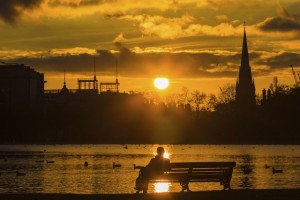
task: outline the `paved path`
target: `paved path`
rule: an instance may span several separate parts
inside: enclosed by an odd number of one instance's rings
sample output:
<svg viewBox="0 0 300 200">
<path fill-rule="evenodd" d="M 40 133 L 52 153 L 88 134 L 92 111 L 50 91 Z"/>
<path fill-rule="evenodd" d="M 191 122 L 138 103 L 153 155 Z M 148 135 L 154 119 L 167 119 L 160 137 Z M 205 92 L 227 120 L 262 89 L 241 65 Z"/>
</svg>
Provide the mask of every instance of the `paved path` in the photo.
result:
<svg viewBox="0 0 300 200">
<path fill-rule="evenodd" d="M 141 194 L 77 194 L 0 194 L 0 199 L 3 200 L 201 200 L 236 200 L 234 199 L 243 200 L 297 200 L 300 196 L 300 188 L 298 189 L 266 190 L 242 190 L 220 191 L 206 191 L 186 193 L 163 193 Z"/>
</svg>

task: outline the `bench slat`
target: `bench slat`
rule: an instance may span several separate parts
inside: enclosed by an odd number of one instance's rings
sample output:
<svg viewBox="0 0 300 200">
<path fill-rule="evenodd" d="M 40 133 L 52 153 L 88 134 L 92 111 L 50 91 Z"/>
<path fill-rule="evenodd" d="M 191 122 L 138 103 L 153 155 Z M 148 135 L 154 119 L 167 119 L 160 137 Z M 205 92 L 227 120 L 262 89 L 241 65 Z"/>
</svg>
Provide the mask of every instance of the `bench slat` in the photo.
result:
<svg viewBox="0 0 300 200">
<path fill-rule="evenodd" d="M 222 171 L 211 171 L 213 172 L 207 171 L 204 172 L 200 171 L 194 171 L 190 174 L 201 174 L 199 175 L 204 174 L 209 174 L 207 175 L 212 174 L 231 174 L 231 172 L 229 171 L 226 172 Z M 186 171 L 182 171 L 180 172 L 166 172 L 165 174 L 171 175 L 180 174 L 185 175 L 189 173 Z"/>
<path fill-rule="evenodd" d="M 188 181 L 191 183 L 192 181 L 193 183 L 198 182 L 220 182 L 220 179 L 201 179 L 199 180 L 192 180 Z M 163 180 L 150 180 L 147 182 L 152 183 L 158 183 L 156 182 L 162 183 L 166 183 L 164 182 L 171 183 L 178 183 L 178 180 L 165 180 L 161 179 Z"/>
<path fill-rule="evenodd" d="M 154 177 L 149 179 L 152 180 L 159 180 L 170 181 L 175 180 L 173 181 L 178 181 L 181 179 L 187 178 L 191 181 L 200 180 L 219 180 L 219 181 L 224 179 L 228 179 L 229 176 L 225 174 L 190 174 L 192 175 L 184 174 L 165 174 L 159 177 Z"/>
<path fill-rule="evenodd" d="M 194 173 L 207 173 L 214 172 L 218 173 L 216 172 L 225 173 L 231 173 L 231 168 L 225 169 L 198 169 L 193 168 L 192 171 Z M 168 173 L 177 173 L 184 172 L 186 173 L 190 170 L 188 169 L 173 169 L 175 168 L 171 169 L 172 170 L 165 172 Z"/>
<path fill-rule="evenodd" d="M 231 168 L 236 166 L 236 163 L 234 162 L 175 162 L 170 164 L 171 166 L 171 168 L 214 168 L 231 167 Z"/>
</svg>

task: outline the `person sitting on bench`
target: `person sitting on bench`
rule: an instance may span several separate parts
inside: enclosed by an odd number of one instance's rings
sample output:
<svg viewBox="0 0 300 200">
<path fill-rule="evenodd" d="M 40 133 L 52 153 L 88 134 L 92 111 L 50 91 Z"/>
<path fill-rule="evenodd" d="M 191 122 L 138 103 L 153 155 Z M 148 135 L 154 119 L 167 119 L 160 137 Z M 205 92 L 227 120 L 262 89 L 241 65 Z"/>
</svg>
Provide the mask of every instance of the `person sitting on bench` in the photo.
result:
<svg viewBox="0 0 300 200">
<path fill-rule="evenodd" d="M 157 155 L 153 158 L 150 160 L 149 164 L 144 167 L 145 168 L 141 168 L 138 178 L 136 180 L 136 189 L 139 190 L 148 189 L 146 188 L 140 188 L 141 185 L 148 185 L 148 182 L 149 178 L 158 177 L 161 175 L 163 175 L 166 170 L 167 172 L 170 168 L 170 159 L 164 157 L 164 155 L 165 151 L 163 147 L 158 147 L 157 150 Z"/>
</svg>

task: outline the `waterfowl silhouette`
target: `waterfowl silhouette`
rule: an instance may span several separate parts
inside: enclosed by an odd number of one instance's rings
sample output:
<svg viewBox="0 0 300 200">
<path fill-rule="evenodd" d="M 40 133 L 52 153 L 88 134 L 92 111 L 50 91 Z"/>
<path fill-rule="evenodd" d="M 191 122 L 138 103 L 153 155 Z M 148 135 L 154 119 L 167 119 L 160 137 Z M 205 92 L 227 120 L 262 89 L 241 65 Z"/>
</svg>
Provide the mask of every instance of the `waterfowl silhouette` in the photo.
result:
<svg viewBox="0 0 300 200">
<path fill-rule="evenodd" d="M 88 167 L 88 162 L 86 160 L 84 163 L 85 168 L 86 167 Z"/>
<path fill-rule="evenodd" d="M 266 170 L 268 168 L 270 168 L 270 166 L 266 164 L 265 165 Z"/>
<path fill-rule="evenodd" d="M 278 173 L 283 173 L 283 170 L 281 169 L 275 169 L 273 166 L 272 169 L 273 174 Z"/>
<path fill-rule="evenodd" d="M 116 164 L 114 161 L 113 164 L 113 168 L 117 168 L 123 166 L 120 164 Z"/>
<path fill-rule="evenodd" d="M 51 163 L 55 163 L 55 162 L 50 160 L 46 160 L 47 164 Z"/>
<path fill-rule="evenodd" d="M 16 171 L 16 176 L 25 176 L 27 174 L 25 173 L 21 173 L 23 172 Z"/>
</svg>

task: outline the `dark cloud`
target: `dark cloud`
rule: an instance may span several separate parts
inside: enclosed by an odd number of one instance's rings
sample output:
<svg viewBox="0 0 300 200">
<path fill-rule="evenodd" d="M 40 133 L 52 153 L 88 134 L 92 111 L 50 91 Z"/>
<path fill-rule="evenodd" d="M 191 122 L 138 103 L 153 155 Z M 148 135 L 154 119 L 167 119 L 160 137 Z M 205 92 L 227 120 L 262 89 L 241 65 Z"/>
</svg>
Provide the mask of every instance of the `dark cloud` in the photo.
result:
<svg viewBox="0 0 300 200">
<path fill-rule="evenodd" d="M 293 31 L 300 31 L 300 22 L 292 18 L 274 17 L 273 18 L 269 18 L 264 21 L 259 27 L 261 30 L 266 31 L 278 31 L 282 32 Z"/>
<path fill-rule="evenodd" d="M 103 16 L 107 19 L 119 19 L 124 16 L 125 16 L 125 14 L 120 12 L 115 12 L 117 13 L 112 13 L 106 14 Z"/>
<path fill-rule="evenodd" d="M 128 59 L 132 59 L 133 55 L 131 51 L 120 42 L 114 42 L 115 46 L 117 47 L 120 52 L 120 56 L 119 57 L 127 60 Z"/>
<path fill-rule="evenodd" d="M 268 18 L 258 26 L 263 31 L 276 31 L 281 32 L 296 31 L 300 31 L 300 25 L 299 16 L 297 15 L 293 15 L 289 14 L 287 10 L 284 7 L 280 6 L 277 8 L 277 12 L 278 16 L 274 17 Z"/>
<path fill-rule="evenodd" d="M 81 1 L 77 3 L 71 2 L 65 3 L 67 2 L 63 2 L 60 0 L 54 0 L 50 2 L 49 1 L 49 6 L 55 7 L 58 6 L 63 6 L 76 8 L 79 7 L 89 6 L 93 6 L 105 3 L 112 3 L 116 1 L 117 0 L 81 0 Z"/>
<path fill-rule="evenodd" d="M 103 50 L 97 50 L 98 55 L 95 56 L 96 60 L 97 71 L 101 77 L 101 75 L 114 75 L 116 59 L 118 59 L 118 63 L 120 75 L 131 77 L 148 77 L 155 74 L 167 74 L 173 77 L 179 78 L 198 77 L 236 77 L 241 55 L 236 54 L 230 55 L 216 55 L 212 53 L 135 53 L 131 51 L 123 46 L 120 46 L 120 54 L 113 54 L 109 51 Z M 93 72 L 93 63 L 94 55 L 82 54 L 80 55 L 66 55 L 53 57 L 33 58 L 23 58 L 17 59 L 11 62 L 21 63 L 33 67 L 38 71 L 46 73 L 53 72 L 61 73 L 65 70 L 71 73 L 84 74 L 86 75 Z"/>
<path fill-rule="evenodd" d="M 100 77 L 106 75 L 114 76 L 115 72 L 115 67 L 116 59 L 118 59 L 119 72 L 121 76 L 142 78 L 154 76 L 159 74 L 163 75 L 167 75 L 174 78 L 226 78 L 230 77 L 233 78 L 237 77 L 240 64 L 241 53 L 233 53 L 217 54 L 213 52 L 181 53 L 135 53 L 118 43 L 120 50 L 120 54 L 114 54 L 106 50 L 97 50 L 97 55 L 95 56 L 97 69 L 97 73 Z M 86 54 L 78 55 L 65 55 L 53 57 L 33 58 L 23 58 L 12 61 L 30 66 L 41 72 L 47 73 L 51 72 L 62 73 L 65 69 L 69 73 L 88 75 L 93 73 L 93 65 L 94 55 Z M 284 52 L 273 56 L 266 57 L 263 52 L 250 52 L 250 57 L 252 69 L 258 66 L 270 66 L 270 68 L 259 68 L 253 71 L 255 77 L 267 75 L 275 70 L 285 68 L 292 64 L 296 66 L 300 61 L 300 54 Z"/>
<path fill-rule="evenodd" d="M 46 73 L 49 72 L 57 72 L 59 73 L 65 70 L 69 72 L 82 74 L 86 74 L 93 73 L 94 56 L 96 62 L 97 71 L 102 72 L 106 74 L 114 71 L 115 63 L 115 56 L 108 51 L 102 50 L 97 50 L 98 54 L 99 55 L 95 56 L 89 54 L 71 55 L 65 55 L 52 57 L 32 58 L 25 58 L 15 59 L 14 62 L 18 63 L 22 63 L 32 67 L 38 71 Z"/>
<path fill-rule="evenodd" d="M 300 54 L 296 53 L 293 53 L 285 52 L 269 58 L 262 60 L 257 61 L 255 64 L 262 65 L 266 65 L 271 66 L 272 69 L 281 69 L 288 68 L 288 66 L 293 65 L 299 65 L 300 61 Z"/>
<path fill-rule="evenodd" d="M 0 17 L 3 21 L 7 23 L 12 24 L 16 23 L 21 16 L 24 10 L 28 10 L 38 8 L 44 0 L 0 0 Z"/>
</svg>

